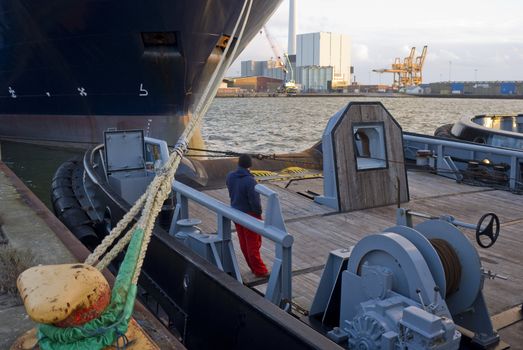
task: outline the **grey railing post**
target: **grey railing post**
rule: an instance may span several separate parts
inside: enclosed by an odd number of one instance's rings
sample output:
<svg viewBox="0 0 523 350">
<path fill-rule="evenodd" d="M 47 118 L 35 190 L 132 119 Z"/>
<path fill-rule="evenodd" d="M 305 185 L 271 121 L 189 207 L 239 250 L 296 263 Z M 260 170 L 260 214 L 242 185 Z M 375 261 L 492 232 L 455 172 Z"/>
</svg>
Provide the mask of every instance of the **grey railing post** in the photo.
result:
<svg viewBox="0 0 523 350">
<path fill-rule="evenodd" d="M 217 217 L 218 237 L 222 238 L 223 239 L 230 240 L 231 238 L 232 227 L 231 226 L 231 220 L 224 216 L 218 213 Z"/>
<path fill-rule="evenodd" d="M 176 203 L 175 210 L 173 216 L 171 220 L 171 224 L 169 230 L 169 235 L 174 236 L 178 230 L 177 221 L 180 220 L 189 218 L 189 214 L 188 199 L 180 193 L 178 191 L 176 194 Z"/>
<path fill-rule="evenodd" d="M 285 241 L 280 242 L 276 242 L 275 261 L 274 261 L 266 292 L 266 297 L 274 303 L 287 310 L 290 310 L 290 303 L 292 299 L 292 242 L 289 243 Z M 278 194 L 267 187 L 263 185 L 258 184 L 255 188 L 258 193 L 267 197 L 267 205 L 265 211 L 264 227 L 273 227 L 285 233 L 287 232 L 284 221 L 279 201 Z"/>
<path fill-rule="evenodd" d="M 286 232 L 286 230 L 278 196 L 278 194 L 270 189 L 263 185 L 258 184 L 255 188 L 258 193 L 267 197 L 267 206 L 265 210 L 265 219 L 264 223 L 266 227 L 271 226 L 275 227 L 281 230 Z"/>
<path fill-rule="evenodd" d="M 218 238 L 222 241 L 221 250 L 222 248 L 221 256 L 225 263 L 232 265 L 232 268 L 234 272 L 234 277 L 241 283 L 243 283 L 240 270 L 236 256 L 232 241 L 232 237 L 231 235 L 232 229 L 231 225 L 232 223 L 230 219 L 226 217 L 221 214 L 217 214 L 217 231 Z M 230 261 L 227 260 L 230 258 Z"/>
<path fill-rule="evenodd" d="M 438 145 L 437 148 L 437 168 L 438 172 L 443 170 L 444 168 L 444 158 L 443 145 Z"/>
<path fill-rule="evenodd" d="M 200 192 L 176 181 L 172 184 L 177 196 L 177 204 L 170 232 L 175 231 L 176 222 L 181 219 L 185 219 L 189 217 L 188 200 L 193 201 L 215 213 L 217 220 L 218 232 L 214 238 L 209 238 L 209 235 L 197 235 L 188 237 L 199 247 L 206 244 L 212 251 L 213 259 L 209 260 L 224 271 L 232 272 L 237 280 L 241 282 L 240 272 L 231 238 L 231 226 L 233 221 L 274 242 L 275 246 L 275 258 L 266 290 L 265 298 L 286 310 L 290 311 L 292 292 L 292 251 L 293 237 L 289 235 L 286 229 L 277 193 L 265 186 L 257 185 L 256 191 L 269 199 L 265 211 L 265 218 L 263 222 L 249 215 L 231 207 L 201 192 Z"/>
<path fill-rule="evenodd" d="M 510 174 L 509 184 L 511 191 L 515 191 L 517 188 L 516 184 L 518 180 L 517 177 L 518 171 L 517 166 L 518 168 L 518 159 L 514 156 L 512 156 L 510 160 L 511 160 L 510 165 Z"/>
<path fill-rule="evenodd" d="M 287 311 L 291 311 L 290 310 L 292 299 L 292 246 L 287 246 L 289 247 L 282 246 L 282 262 L 283 260 L 282 269 L 282 292 L 281 299 L 288 305 L 282 305 Z"/>
</svg>

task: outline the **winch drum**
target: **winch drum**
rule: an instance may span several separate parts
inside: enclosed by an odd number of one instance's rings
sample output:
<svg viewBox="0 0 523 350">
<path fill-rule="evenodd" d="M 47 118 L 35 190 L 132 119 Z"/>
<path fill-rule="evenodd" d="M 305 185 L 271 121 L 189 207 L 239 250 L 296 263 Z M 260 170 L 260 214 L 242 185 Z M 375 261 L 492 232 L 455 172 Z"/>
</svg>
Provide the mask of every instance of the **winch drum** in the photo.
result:
<svg viewBox="0 0 523 350">
<path fill-rule="evenodd" d="M 450 223 L 440 220 L 427 220 L 415 226 L 414 229 L 420 232 L 428 239 L 442 239 L 452 246 L 458 256 L 461 266 L 461 276 L 459 284 L 463 288 L 460 288 L 454 293 L 448 296 L 445 300 L 450 311 L 454 315 L 459 314 L 468 309 L 474 302 L 481 291 L 482 279 L 481 264 L 479 254 L 472 244 L 460 230 Z"/>
</svg>

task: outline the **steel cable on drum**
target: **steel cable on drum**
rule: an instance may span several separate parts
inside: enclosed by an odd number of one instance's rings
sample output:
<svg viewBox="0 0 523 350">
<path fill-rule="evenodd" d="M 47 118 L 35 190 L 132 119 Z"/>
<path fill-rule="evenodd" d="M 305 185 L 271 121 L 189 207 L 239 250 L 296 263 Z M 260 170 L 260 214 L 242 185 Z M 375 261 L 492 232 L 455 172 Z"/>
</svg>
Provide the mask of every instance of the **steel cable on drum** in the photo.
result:
<svg viewBox="0 0 523 350">
<path fill-rule="evenodd" d="M 445 298 L 449 297 L 459 289 L 462 272 L 462 267 L 458 256 L 456 252 L 452 246 L 446 241 L 442 239 L 429 239 L 430 242 L 436 251 L 438 255 L 443 266 L 444 271 L 445 275 L 446 285 Z"/>
</svg>

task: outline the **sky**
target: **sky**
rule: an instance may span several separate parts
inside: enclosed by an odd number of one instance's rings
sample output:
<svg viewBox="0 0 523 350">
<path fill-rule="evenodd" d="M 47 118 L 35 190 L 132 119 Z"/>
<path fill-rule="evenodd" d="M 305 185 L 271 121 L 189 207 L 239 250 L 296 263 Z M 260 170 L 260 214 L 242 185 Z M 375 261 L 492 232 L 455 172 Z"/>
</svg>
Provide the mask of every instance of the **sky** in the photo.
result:
<svg viewBox="0 0 523 350">
<path fill-rule="evenodd" d="M 297 34 L 322 31 L 341 33 L 350 36 L 352 44 L 351 55 L 357 81 L 362 84 L 392 83 L 392 74 L 379 74 L 371 71 L 377 68 L 389 68 L 395 57 L 406 57 L 413 45 L 419 53 L 424 45 L 428 45 L 428 53 L 423 72 L 424 82 L 451 81 L 468 81 L 523 80 L 523 0 L 454 0 L 420 1 L 404 0 L 400 2 L 381 0 L 297 0 Z M 267 60 L 274 56 L 266 36 L 258 34 L 229 69 L 228 75 L 240 75 L 240 60 Z M 285 0 L 267 23 L 268 30 L 282 50 L 287 52 L 288 13 L 289 1 Z"/>
</svg>

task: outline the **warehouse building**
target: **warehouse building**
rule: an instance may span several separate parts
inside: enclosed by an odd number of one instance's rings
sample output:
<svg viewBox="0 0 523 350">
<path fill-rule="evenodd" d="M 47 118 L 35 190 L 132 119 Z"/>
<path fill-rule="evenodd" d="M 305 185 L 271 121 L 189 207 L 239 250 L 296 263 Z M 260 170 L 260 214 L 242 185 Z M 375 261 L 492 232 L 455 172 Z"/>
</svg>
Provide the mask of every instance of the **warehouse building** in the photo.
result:
<svg viewBox="0 0 523 350">
<path fill-rule="evenodd" d="M 241 61 L 241 77 L 249 77 L 256 76 L 265 77 L 283 80 L 285 75 L 281 64 L 274 60 L 262 61 L 257 61 L 251 60 L 247 61 Z"/>
<path fill-rule="evenodd" d="M 465 95 L 488 96 L 523 96 L 523 81 L 468 81 L 466 82 L 442 82 L 426 84 L 423 85 L 423 94 L 446 95 Z"/>
<path fill-rule="evenodd" d="M 279 87 L 283 84 L 283 80 L 268 77 L 256 76 L 252 76 L 250 77 L 232 78 L 233 82 L 232 87 L 240 88 L 243 90 L 250 92 L 264 92 L 273 93 L 277 91 Z"/>
<path fill-rule="evenodd" d="M 296 64 L 296 82 L 301 85 L 302 91 L 311 92 L 323 92 L 328 91 L 330 86 L 349 86 L 351 79 L 351 58 L 350 54 L 351 48 L 351 42 L 349 36 L 337 33 L 323 32 L 302 34 L 297 36 Z"/>
<path fill-rule="evenodd" d="M 280 62 L 274 60 L 262 61 L 241 61 L 241 77 L 264 77 L 283 80 L 295 80 L 302 92 L 325 92 L 333 90 L 339 90 L 339 87 L 349 87 L 351 79 L 351 58 L 350 54 L 351 46 L 350 38 L 346 35 L 327 32 L 301 34 L 297 36 L 296 55 L 289 55 L 287 64 L 291 65 L 286 76 Z"/>
</svg>

